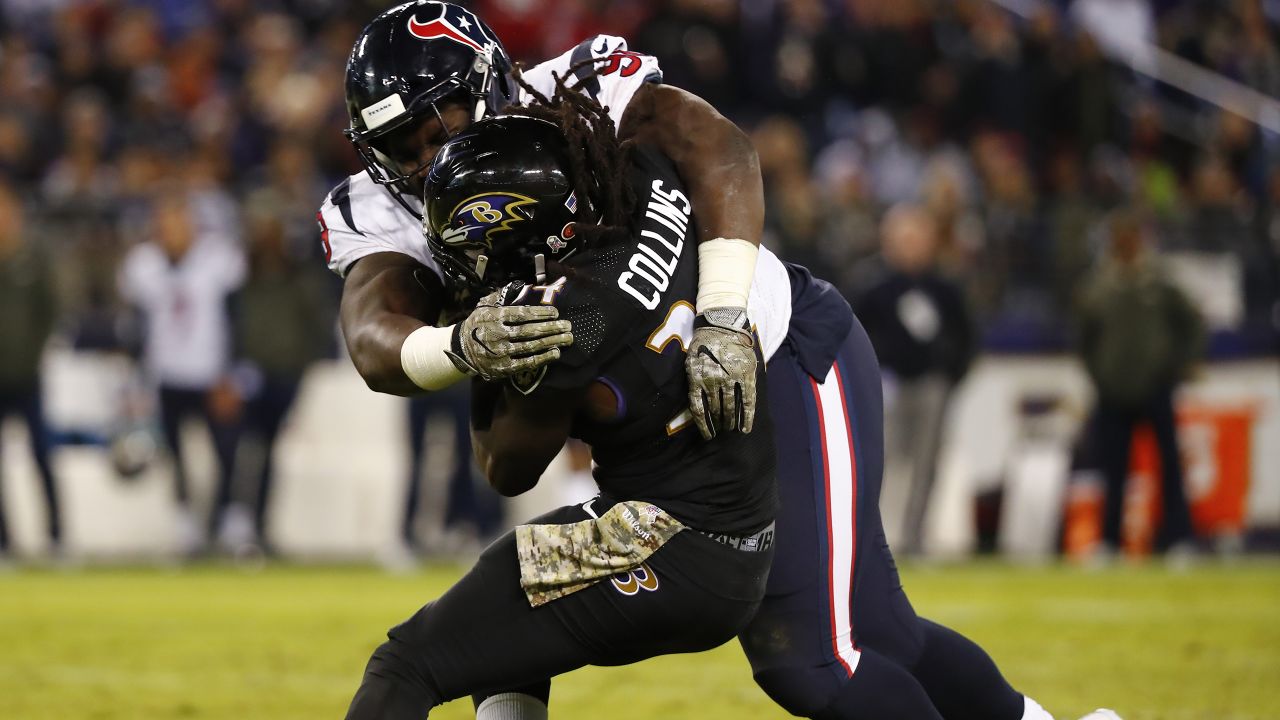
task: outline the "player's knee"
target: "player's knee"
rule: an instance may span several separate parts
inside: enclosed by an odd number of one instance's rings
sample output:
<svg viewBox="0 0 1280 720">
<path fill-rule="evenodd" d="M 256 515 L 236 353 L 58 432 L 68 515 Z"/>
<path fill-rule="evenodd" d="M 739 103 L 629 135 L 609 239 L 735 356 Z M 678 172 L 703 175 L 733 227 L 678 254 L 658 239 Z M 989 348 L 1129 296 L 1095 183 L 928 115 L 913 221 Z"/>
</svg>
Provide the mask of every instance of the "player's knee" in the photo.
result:
<svg viewBox="0 0 1280 720">
<path fill-rule="evenodd" d="M 416 655 L 408 644 L 392 636 L 374 651 L 366 668 L 366 677 L 371 676 L 381 678 L 400 688 L 402 693 L 411 694 L 422 697 L 428 708 L 440 703 L 440 692 L 432 676 L 425 666 L 415 660 Z"/>
<path fill-rule="evenodd" d="M 424 682 L 420 672 L 416 669 L 405 652 L 406 646 L 392 638 L 375 650 L 367 664 L 362 682 L 353 699 L 347 715 L 348 720 L 371 720 L 390 717 L 424 717 L 441 699 L 433 684 Z"/>
<path fill-rule="evenodd" d="M 793 715 L 801 717 L 812 717 L 828 706 L 839 690 L 839 684 L 830 670 L 823 668 L 782 666 L 756 671 L 753 676 L 757 684 L 776 704 Z"/>
</svg>

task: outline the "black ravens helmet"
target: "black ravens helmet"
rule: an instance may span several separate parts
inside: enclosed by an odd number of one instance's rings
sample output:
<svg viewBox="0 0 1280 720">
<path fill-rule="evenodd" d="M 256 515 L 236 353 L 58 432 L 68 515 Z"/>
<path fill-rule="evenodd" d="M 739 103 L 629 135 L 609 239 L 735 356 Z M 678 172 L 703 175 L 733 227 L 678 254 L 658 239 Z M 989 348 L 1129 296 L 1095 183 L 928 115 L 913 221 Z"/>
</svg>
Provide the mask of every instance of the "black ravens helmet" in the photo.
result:
<svg viewBox="0 0 1280 720">
<path fill-rule="evenodd" d="M 561 262 L 583 248 L 583 239 L 575 228 L 579 207 L 570 176 L 567 140 L 556 125 L 543 119 L 513 115 L 481 120 L 448 140 L 437 154 L 425 184 L 424 231 L 430 250 L 448 283 L 474 291 L 487 291 L 513 281 L 543 281 L 546 261 Z"/>
<path fill-rule="evenodd" d="M 497 111 L 518 98 L 516 85 L 510 76 L 511 62 L 495 33 L 471 11 L 450 3 L 418 0 L 392 8 L 375 18 L 357 38 L 346 66 L 346 99 L 351 126 L 344 133 L 353 142 L 369 175 L 379 184 L 396 184 L 411 178 L 416 172 L 401 174 L 379 146 L 379 139 L 420 117 L 440 117 L 440 104 L 447 99 L 468 103 L 474 120 Z"/>
</svg>

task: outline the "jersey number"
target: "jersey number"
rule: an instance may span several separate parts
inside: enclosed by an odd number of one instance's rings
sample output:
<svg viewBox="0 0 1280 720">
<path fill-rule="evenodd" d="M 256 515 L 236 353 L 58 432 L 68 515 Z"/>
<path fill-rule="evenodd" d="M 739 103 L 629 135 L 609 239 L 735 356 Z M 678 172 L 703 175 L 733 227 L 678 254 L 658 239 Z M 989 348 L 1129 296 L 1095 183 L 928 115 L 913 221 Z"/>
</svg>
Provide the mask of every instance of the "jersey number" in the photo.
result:
<svg viewBox="0 0 1280 720">
<path fill-rule="evenodd" d="M 632 51 L 616 51 L 608 57 L 609 62 L 601 71 L 600 75 L 609 75 L 620 71 L 620 77 L 631 77 L 639 70 L 643 63 L 640 54 Z"/>
<path fill-rule="evenodd" d="M 663 321 L 651 334 L 644 347 L 661 354 L 672 341 L 678 342 L 682 351 L 687 353 L 692 341 L 693 325 L 696 313 L 695 308 L 688 302 L 681 300 L 672 305 Z M 673 435 L 685 428 L 693 420 L 690 411 L 685 409 L 666 423 L 667 436 Z"/>
<path fill-rule="evenodd" d="M 564 288 L 567 278 L 561 277 L 551 283 L 546 285 L 523 285 L 514 299 L 507 303 L 509 305 L 516 305 L 521 303 L 530 292 L 540 292 L 543 294 L 538 304 L 547 305 L 553 305 L 558 295 Z"/>
</svg>

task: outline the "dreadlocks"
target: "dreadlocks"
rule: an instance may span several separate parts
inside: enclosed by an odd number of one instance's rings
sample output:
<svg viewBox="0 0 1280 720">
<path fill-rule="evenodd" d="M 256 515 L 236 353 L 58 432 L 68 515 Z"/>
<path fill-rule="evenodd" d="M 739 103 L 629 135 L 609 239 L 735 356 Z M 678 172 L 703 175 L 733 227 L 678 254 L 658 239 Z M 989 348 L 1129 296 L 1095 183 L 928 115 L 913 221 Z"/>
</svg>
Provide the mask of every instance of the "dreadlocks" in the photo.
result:
<svg viewBox="0 0 1280 720">
<path fill-rule="evenodd" d="M 533 117 L 551 122 L 559 127 L 567 141 L 570 164 L 570 178 L 577 196 L 589 200 L 578 204 L 576 228 L 590 247 L 610 244 L 628 234 L 627 225 L 636 204 L 636 198 L 628 180 L 631 143 L 617 140 L 615 125 L 603 106 L 577 89 L 597 73 L 592 73 L 571 86 L 565 82 L 565 77 L 574 76 L 580 68 L 600 62 L 592 58 L 573 65 L 564 77 L 553 73 L 556 85 L 552 99 L 548 99 L 525 81 L 519 69 L 514 72 L 515 80 L 535 101 L 509 108 L 508 113 Z"/>
</svg>

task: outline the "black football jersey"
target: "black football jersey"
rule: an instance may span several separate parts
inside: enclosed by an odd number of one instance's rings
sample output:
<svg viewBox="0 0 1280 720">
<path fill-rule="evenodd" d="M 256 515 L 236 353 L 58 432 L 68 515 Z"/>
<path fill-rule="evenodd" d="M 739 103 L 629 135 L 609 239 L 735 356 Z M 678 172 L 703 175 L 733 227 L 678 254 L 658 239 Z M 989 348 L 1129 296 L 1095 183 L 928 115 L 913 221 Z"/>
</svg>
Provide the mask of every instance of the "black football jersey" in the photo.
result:
<svg viewBox="0 0 1280 720">
<path fill-rule="evenodd" d="M 511 380 L 518 391 L 534 395 L 544 388 L 573 389 L 600 382 L 615 395 L 617 415 L 607 423 L 576 417 L 570 434 L 592 446 L 596 480 L 602 491 L 614 497 L 652 501 L 692 528 L 729 534 L 748 534 L 770 523 L 776 511 L 775 462 L 762 361 L 759 365 L 757 414 L 751 435 L 733 432 L 705 442 L 689 415 L 685 352 L 692 333 L 697 289 L 697 243 L 691 204 L 671 163 L 658 152 L 640 146 L 633 154 L 632 184 L 638 200 L 629 240 L 584 252 L 566 263 L 566 275 L 544 285 L 508 287 L 505 304 L 553 304 L 573 324 L 574 344 L 561 350 L 561 357 L 536 374 Z"/>
</svg>

